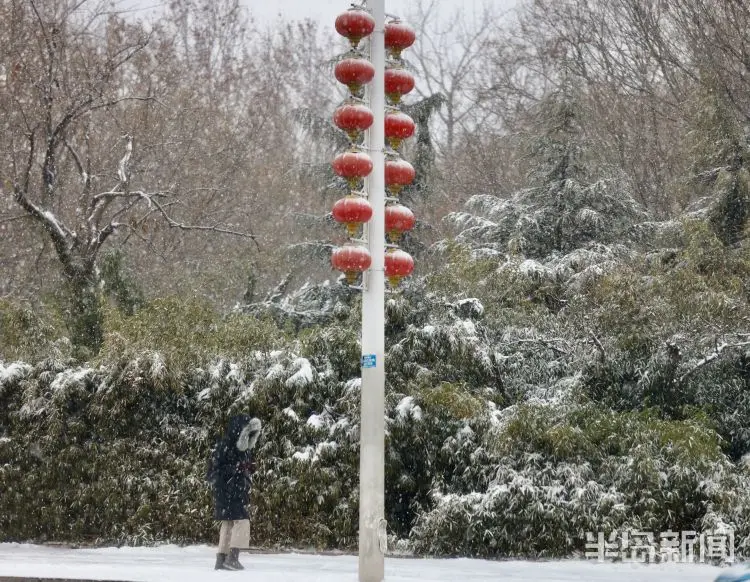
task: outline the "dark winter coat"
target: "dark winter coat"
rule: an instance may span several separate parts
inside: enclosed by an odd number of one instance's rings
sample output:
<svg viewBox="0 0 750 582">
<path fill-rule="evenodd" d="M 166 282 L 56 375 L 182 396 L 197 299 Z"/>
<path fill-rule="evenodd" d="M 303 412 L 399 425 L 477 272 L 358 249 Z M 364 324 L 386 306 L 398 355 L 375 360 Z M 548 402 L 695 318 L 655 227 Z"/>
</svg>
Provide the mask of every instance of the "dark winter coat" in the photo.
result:
<svg viewBox="0 0 750 582">
<path fill-rule="evenodd" d="M 246 415 L 240 415 L 232 418 L 229 423 L 225 435 L 217 444 L 212 453 L 207 478 L 212 485 L 215 508 L 215 520 L 237 520 L 248 519 L 248 509 L 250 489 L 250 478 L 254 469 L 252 457 L 252 450 L 256 443 L 260 433 L 261 423 L 257 418 L 251 418 Z M 238 447 L 238 440 L 243 430 L 248 425 L 250 432 L 247 450 L 241 451 Z"/>
</svg>

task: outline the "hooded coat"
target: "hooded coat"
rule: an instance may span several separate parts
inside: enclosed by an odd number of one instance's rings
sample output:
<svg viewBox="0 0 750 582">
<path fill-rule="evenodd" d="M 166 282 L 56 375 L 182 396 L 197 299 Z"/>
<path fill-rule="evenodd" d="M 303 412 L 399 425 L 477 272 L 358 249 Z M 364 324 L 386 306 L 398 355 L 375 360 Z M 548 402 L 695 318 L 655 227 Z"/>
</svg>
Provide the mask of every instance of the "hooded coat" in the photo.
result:
<svg viewBox="0 0 750 582">
<path fill-rule="evenodd" d="M 217 444 L 212 453 L 210 468 L 207 478 L 212 485 L 215 508 L 215 520 L 241 520 L 249 518 L 248 509 L 250 489 L 250 478 L 254 469 L 252 451 L 260 434 L 261 426 L 260 420 L 246 415 L 239 415 L 231 418 L 224 436 Z M 246 443 L 238 443 L 244 429 L 247 435 Z M 245 444 L 247 448 L 243 451 L 237 446 Z"/>
</svg>

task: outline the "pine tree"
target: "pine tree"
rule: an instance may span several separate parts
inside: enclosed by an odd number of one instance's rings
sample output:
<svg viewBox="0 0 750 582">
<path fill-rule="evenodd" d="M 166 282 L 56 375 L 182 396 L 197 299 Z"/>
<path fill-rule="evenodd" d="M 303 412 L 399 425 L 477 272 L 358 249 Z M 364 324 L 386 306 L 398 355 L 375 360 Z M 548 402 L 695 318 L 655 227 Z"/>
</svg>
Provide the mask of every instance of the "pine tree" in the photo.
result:
<svg viewBox="0 0 750 582">
<path fill-rule="evenodd" d="M 530 142 L 529 153 L 535 161 L 534 169 L 529 177 L 530 187 L 516 192 L 506 199 L 491 195 L 477 195 L 468 200 L 466 212 L 453 213 L 446 218 L 460 230 L 457 239 L 468 244 L 481 254 L 519 253 L 534 259 L 543 259 L 553 254 L 565 254 L 594 242 L 609 244 L 619 240 L 633 223 L 643 217 L 643 212 L 623 185 L 623 181 L 609 178 L 595 178 L 590 164 L 585 134 L 581 124 L 585 114 L 581 102 L 566 88 L 541 103 L 537 113 L 537 132 Z"/>
<path fill-rule="evenodd" d="M 693 160 L 693 184 L 709 185 L 708 208 L 708 220 L 712 229 L 725 246 L 733 246 L 741 240 L 750 218 L 750 175 L 747 170 L 748 138 L 735 111 L 727 102 L 727 96 L 717 89 L 709 74 L 699 97 L 694 129 L 691 133 L 694 143 L 692 148 Z"/>
</svg>

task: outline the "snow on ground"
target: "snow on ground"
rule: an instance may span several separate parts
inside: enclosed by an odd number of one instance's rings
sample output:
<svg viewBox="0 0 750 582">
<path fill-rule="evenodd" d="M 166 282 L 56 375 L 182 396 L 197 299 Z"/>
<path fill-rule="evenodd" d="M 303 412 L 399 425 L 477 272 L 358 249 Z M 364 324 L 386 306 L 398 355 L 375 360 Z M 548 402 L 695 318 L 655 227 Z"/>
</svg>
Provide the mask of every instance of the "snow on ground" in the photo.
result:
<svg viewBox="0 0 750 582">
<path fill-rule="evenodd" d="M 19 544 L 0 544 L 0 577 L 48 577 L 61 579 L 115 580 L 127 582 L 190 582 L 235 579 L 269 582 L 357 582 L 357 556 L 340 556 L 300 554 L 245 554 L 240 558 L 247 570 L 239 572 L 213 571 L 215 548 L 206 546 L 138 548 L 71 549 Z M 721 568 L 701 564 L 619 564 L 577 560 L 544 562 L 514 561 L 497 562 L 468 559 L 408 559 L 386 558 L 386 582 L 496 582 L 501 581 L 572 582 L 713 582 Z"/>
</svg>

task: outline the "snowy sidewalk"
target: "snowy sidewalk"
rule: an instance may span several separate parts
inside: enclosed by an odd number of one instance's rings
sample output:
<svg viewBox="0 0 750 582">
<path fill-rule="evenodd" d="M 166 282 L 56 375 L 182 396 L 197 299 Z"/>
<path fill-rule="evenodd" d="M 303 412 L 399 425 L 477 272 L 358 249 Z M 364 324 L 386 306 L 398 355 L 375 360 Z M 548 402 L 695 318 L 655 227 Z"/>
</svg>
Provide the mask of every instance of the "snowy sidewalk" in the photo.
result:
<svg viewBox="0 0 750 582">
<path fill-rule="evenodd" d="M 140 548 L 73 549 L 17 544 L 0 544 L 0 581 L 5 577 L 22 577 L 121 581 L 126 582 L 193 582 L 231 579 L 264 582 L 357 582 L 357 558 L 353 556 L 330 556 L 299 554 L 245 554 L 241 559 L 247 570 L 239 572 L 213 571 L 215 549 L 208 546 Z M 573 561 L 535 562 L 517 561 L 497 562 L 468 559 L 408 559 L 386 558 L 386 582 L 498 582 L 502 581 L 565 582 L 712 582 L 722 569 L 713 566 L 680 564 L 646 565 L 601 563 L 594 561 Z"/>
</svg>

